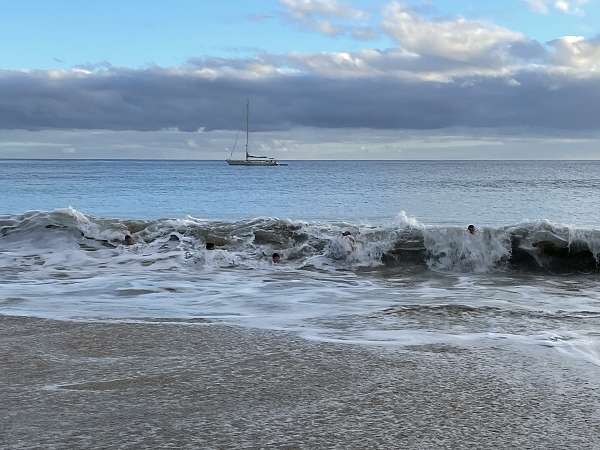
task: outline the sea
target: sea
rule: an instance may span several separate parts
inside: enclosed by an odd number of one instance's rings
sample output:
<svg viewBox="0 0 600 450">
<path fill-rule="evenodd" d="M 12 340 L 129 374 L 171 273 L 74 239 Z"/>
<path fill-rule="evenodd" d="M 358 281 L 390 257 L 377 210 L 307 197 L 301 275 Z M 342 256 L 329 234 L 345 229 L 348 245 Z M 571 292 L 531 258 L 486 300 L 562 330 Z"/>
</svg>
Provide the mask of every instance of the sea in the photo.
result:
<svg viewBox="0 0 600 450">
<path fill-rule="evenodd" d="M 80 321 L 174 323 L 189 326 L 226 325 L 284 331 L 312 340 L 387 346 L 436 345 L 490 346 L 511 349 L 560 352 L 567 361 L 600 366 L 600 161 L 289 161 L 287 167 L 230 167 L 223 161 L 43 160 L 0 160 L 0 314 Z M 281 255 L 280 263 L 272 263 L 273 252 Z M 471 223 L 477 228 L 473 235 L 466 230 Z"/>
</svg>

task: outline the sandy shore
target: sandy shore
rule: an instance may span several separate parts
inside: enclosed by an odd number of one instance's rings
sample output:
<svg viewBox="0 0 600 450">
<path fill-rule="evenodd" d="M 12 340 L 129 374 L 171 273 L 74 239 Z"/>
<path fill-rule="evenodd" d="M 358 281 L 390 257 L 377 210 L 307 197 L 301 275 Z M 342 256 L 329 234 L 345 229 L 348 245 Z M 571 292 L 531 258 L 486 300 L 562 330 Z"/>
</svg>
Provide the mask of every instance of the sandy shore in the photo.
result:
<svg viewBox="0 0 600 450">
<path fill-rule="evenodd" d="M 600 448 L 600 394 L 597 367 L 573 364 L 550 349 L 536 357 L 494 348 L 471 349 L 443 346 L 388 348 L 310 342 L 284 334 L 208 325 L 124 324 L 74 323 L 0 316 L 0 447 L 9 448 L 483 448 Z"/>
</svg>

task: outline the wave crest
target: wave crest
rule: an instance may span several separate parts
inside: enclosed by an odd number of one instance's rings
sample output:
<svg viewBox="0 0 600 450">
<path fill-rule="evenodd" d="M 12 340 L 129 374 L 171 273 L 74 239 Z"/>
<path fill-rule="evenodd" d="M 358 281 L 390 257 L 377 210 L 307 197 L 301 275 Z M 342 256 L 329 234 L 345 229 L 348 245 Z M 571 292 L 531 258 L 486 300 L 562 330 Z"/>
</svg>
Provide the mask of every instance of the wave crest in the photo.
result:
<svg viewBox="0 0 600 450">
<path fill-rule="evenodd" d="M 48 212 L 33 211 L 18 215 L 0 216 L 0 246 L 42 254 L 46 252 L 75 251 L 90 252 L 108 248 L 125 249 L 125 237 L 131 235 L 135 241 L 133 248 L 142 249 L 148 260 L 163 258 L 166 253 L 182 262 L 189 261 L 210 265 L 246 265 L 250 267 L 269 263 L 271 253 L 276 251 L 282 255 L 285 262 L 299 268 L 370 270 L 381 268 L 388 270 L 428 270 L 461 272 L 520 271 L 541 271 L 558 273 L 579 272 L 597 272 L 600 255 L 600 231 L 579 228 L 542 221 L 495 228 L 482 228 L 473 236 L 460 227 L 436 227 L 423 225 L 403 212 L 388 226 L 376 226 L 343 222 L 321 223 L 294 221 L 265 217 L 232 222 L 212 221 L 189 217 L 178 219 L 138 220 L 96 218 L 71 208 Z M 213 243 L 215 250 L 206 250 L 206 243 Z"/>
</svg>

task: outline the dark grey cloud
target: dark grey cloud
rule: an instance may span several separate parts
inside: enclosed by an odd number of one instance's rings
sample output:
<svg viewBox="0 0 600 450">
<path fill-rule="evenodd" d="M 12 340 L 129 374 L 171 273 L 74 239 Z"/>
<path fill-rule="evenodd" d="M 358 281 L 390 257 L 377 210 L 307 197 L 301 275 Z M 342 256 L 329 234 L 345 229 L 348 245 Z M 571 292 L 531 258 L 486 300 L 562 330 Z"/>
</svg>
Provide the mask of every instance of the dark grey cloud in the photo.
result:
<svg viewBox="0 0 600 450">
<path fill-rule="evenodd" d="M 514 42 L 509 45 L 509 53 L 514 57 L 519 58 L 525 61 L 534 62 L 544 62 L 548 56 L 548 50 L 541 44 L 534 40 L 525 40 L 527 41 Z"/>
<path fill-rule="evenodd" d="M 600 113 L 600 80 L 527 70 L 505 77 L 476 76 L 457 78 L 449 82 L 406 80 L 384 76 L 371 76 L 335 78 L 311 74 L 279 74 L 243 78 L 230 76 L 205 77 L 188 70 L 173 71 L 157 68 L 138 70 L 112 68 L 87 74 L 7 71 L 0 72 L 0 129 L 74 129 L 151 130 L 178 128 L 182 130 L 213 129 L 238 129 L 242 120 L 242 105 L 247 97 L 252 101 L 252 126 L 259 130 L 275 130 L 295 127 L 401 129 L 434 129 L 448 127 L 533 127 L 577 130 L 598 128 Z"/>
</svg>

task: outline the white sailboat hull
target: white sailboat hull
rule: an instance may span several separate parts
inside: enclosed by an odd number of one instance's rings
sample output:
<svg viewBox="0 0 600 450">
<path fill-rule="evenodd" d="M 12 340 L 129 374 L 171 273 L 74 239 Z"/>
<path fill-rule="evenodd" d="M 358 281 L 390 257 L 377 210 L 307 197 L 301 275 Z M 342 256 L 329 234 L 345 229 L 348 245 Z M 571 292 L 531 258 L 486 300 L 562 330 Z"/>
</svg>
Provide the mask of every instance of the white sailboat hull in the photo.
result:
<svg viewBox="0 0 600 450">
<path fill-rule="evenodd" d="M 274 160 L 235 160 L 227 159 L 226 161 L 228 165 L 247 166 L 275 166 L 282 165 L 278 161 Z"/>
</svg>

